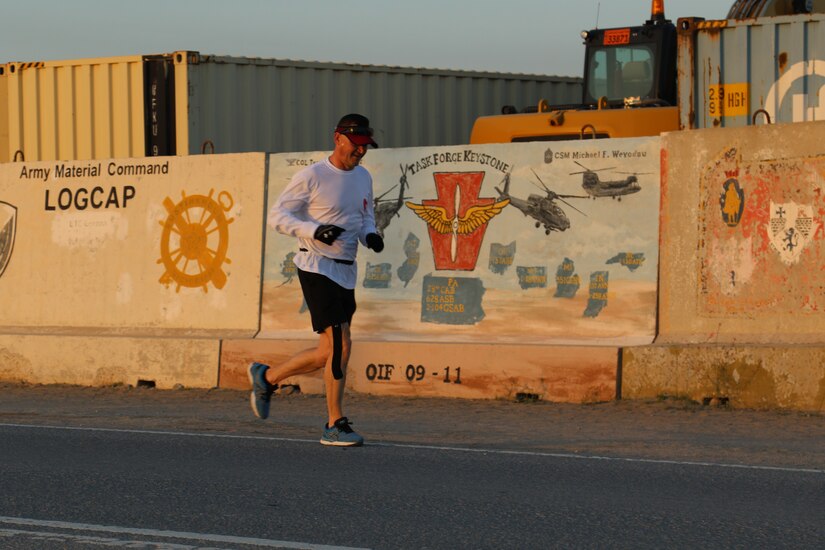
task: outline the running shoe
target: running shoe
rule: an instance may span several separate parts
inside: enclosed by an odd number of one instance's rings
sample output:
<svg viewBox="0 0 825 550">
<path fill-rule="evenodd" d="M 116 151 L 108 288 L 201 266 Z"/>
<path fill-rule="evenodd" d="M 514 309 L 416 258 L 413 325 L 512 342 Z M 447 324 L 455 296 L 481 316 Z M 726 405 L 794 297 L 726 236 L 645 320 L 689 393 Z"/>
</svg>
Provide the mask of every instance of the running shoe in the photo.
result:
<svg viewBox="0 0 825 550">
<path fill-rule="evenodd" d="M 265 372 L 270 366 L 253 361 L 248 368 L 248 375 L 252 388 L 250 399 L 251 406 L 254 413 L 258 418 L 265 419 L 269 416 L 270 403 L 271 397 L 278 386 L 268 383 L 265 376 Z"/>
<path fill-rule="evenodd" d="M 325 427 L 324 432 L 320 440 L 320 444 L 331 446 L 359 446 L 363 444 L 363 437 L 358 434 L 351 428 L 349 420 L 344 416 L 335 422 L 332 427 Z"/>
</svg>

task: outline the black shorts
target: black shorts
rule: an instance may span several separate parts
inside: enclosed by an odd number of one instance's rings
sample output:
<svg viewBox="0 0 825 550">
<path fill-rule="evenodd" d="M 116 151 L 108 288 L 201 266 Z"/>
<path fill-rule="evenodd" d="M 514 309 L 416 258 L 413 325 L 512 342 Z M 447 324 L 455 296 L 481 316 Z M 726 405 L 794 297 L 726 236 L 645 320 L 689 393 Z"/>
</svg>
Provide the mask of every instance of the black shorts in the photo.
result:
<svg viewBox="0 0 825 550">
<path fill-rule="evenodd" d="M 328 327 L 345 323 L 350 324 L 356 308 L 354 290 L 344 288 L 325 276 L 319 274 L 298 269 L 298 275 L 304 298 L 311 315 L 313 331 L 321 334 Z"/>
</svg>

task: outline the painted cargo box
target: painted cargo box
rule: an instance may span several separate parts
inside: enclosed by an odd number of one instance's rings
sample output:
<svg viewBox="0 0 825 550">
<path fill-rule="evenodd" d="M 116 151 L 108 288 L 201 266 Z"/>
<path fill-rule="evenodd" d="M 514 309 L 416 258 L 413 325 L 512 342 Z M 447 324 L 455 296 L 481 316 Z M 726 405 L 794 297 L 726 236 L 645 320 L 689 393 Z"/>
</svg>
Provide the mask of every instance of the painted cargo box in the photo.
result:
<svg viewBox="0 0 825 550">
<path fill-rule="evenodd" d="M 683 18 L 678 21 L 678 38 L 680 126 L 686 128 L 733 127 L 768 122 L 801 122 L 825 119 L 825 107 L 819 100 L 825 81 L 825 14 L 811 14 L 736 20 L 704 21 L 694 18 Z"/>
<path fill-rule="evenodd" d="M 361 65 L 205 55 L 195 52 L 182 51 L 167 54 L 26 63 L 7 63 L 0 68 L 0 162 L 12 161 L 19 150 L 27 160 L 82 160 L 102 158 L 197 154 L 206 151 L 221 153 L 260 151 L 277 152 L 325 150 L 328 146 L 329 124 L 346 112 L 359 111 L 368 114 L 376 126 L 377 138 L 383 147 L 454 145 L 467 142 L 474 118 L 498 112 L 502 104 L 527 104 L 537 96 L 564 104 L 581 95 L 581 82 L 578 78 Z"/>
</svg>

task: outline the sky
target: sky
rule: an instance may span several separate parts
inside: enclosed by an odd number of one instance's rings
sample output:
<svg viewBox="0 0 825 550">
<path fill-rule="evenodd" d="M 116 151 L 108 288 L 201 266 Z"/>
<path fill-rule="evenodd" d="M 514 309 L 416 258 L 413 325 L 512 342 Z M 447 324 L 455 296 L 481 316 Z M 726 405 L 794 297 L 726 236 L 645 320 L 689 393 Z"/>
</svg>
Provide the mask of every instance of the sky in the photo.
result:
<svg viewBox="0 0 825 550">
<path fill-rule="evenodd" d="M 297 0 L 0 0 L 4 21 L 0 39 L 0 63 L 42 61 L 155 54 L 186 50 L 205 54 L 425 68 L 572 76 L 581 76 L 584 50 L 579 33 L 585 29 L 639 25 L 649 17 L 651 0 L 641 0 Z M 672 21 L 685 16 L 724 19 L 731 1 L 697 0 L 665 0 L 665 13 Z"/>
</svg>

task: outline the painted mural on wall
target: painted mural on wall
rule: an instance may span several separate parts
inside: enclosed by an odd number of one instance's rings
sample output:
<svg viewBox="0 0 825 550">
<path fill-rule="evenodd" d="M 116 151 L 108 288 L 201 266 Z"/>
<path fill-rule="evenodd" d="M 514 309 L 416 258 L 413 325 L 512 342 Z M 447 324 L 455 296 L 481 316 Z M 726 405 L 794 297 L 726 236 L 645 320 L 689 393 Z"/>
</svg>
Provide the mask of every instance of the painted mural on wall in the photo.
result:
<svg viewBox="0 0 825 550">
<path fill-rule="evenodd" d="M 2 276 L 11 257 L 16 233 L 17 209 L 15 206 L 6 202 L 0 201 L 0 276 Z"/>
<path fill-rule="evenodd" d="M 773 316 L 784 313 L 817 312 L 825 310 L 825 297 L 822 293 L 823 242 L 823 217 L 825 213 L 825 157 L 743 162 L 738 148 L 732 147 L 722 151 L 705 169 L 701 179 L 700 237 L 701 277 L 699 288 L 701 313 L 716 315 Z"/>
<path fill-rule="evenodd" d="M 232 261 L 227 256 L 229 241 L 229 226 L 235 218 L 225 216 L 233 209 L 234 203 L 231 195 L 225 191 L 221 191 L 214 200 L 215 189 L 210 189 L 207 195 L 199 194 L 187 195 L 183 190 L 181 200 L 176 203 L 168 196 L 162 202 L 168 216 L 159 224 L 163 227 L 160 242 L 160 258 L 156 261 L 164 266 L 164 271 L 158 281 L 168 287 L 174 283 L 176 292 L 180 292 L 181 287 L 200 288 L 207 293 L 210 282 L 215 289 L 221 290 L 228 280 L 223 265 Z"/>
<path fill-rule="evenodd" d="M 391 341 L 498 342 L 617 345 L 649 343 L 654 337 L 658 244 L 659 170 L 659 137 L 619 140 L 371 150 L 362 162 L 374 177 L 376 224 L 385 237 L 386 249 L 380 254 L 359 248 L 358 311 L 352 328 L 355 337 Z M 292 262 L 298 242 L 267 227 L 261 338 L 313 338 Z M 306 165 L 323 160 L 328 152 L 271 154 L 268 204 L 270 208 L 293 174 Z"/>
<path fill-rule="evenodd" d="M 0 298 L 6 306 L 0 312 L 0 322 L 9 330 L 111 331 L 120 334 L 204 334 L 219 331 L 235 334 L 252 334 L 256 331 L 265 181 L 265 154 L 249 154 L 78 161 L 9 162 L 0 166 Z"/>
</svg>

